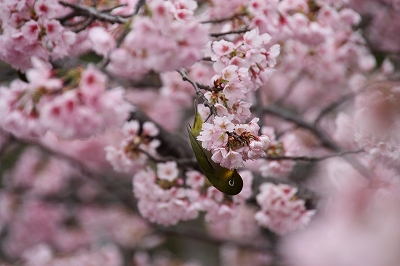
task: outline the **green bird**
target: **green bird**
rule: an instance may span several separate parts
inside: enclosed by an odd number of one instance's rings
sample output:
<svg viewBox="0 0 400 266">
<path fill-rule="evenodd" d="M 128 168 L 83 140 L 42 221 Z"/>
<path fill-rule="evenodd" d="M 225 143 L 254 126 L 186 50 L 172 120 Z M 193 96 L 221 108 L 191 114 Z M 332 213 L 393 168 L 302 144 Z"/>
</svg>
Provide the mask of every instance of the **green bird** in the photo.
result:
<svg viewBox="0 0 400 266">
<path fill-rule="evenodd" d="M 232 170 L 224 167 L 212 161 L 211 156 L 212 156 L 211 152 L 203 148 L 202 147 L 201 142 L 196 139 L 200 132 L 203 124 L 203 120 L 198 112 L 197 107 L 197 101 L 195 101 L 195 114 L 193 127 L 188 126 L 188 131 L 190 142 L 196 158 L 204 174 L 213 186 L 223 193 L 230 195 L 235 195 L 239 193 L 242 189 L 243 185 L 243 181 L 236 169 Z"/>
</svg>

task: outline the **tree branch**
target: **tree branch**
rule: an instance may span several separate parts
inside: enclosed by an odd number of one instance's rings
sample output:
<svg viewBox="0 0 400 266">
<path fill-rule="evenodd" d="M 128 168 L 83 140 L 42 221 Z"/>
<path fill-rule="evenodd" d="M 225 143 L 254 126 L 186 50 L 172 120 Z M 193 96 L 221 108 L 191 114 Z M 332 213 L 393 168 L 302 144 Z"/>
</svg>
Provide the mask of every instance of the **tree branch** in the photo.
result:
<svg viewBox="0 0 400 266">
<path fill-rule="evenodd" d="M 238 34 L 245 33 L 251 30 L 247 28 L 240 30 L 236 30 L 220 33 L 214 33 L 208 34 L 212 37 L 216 37 L 214 38 L 220 37 L 225 35 L 234 34 Z"/>
<path fill-rule="evenodd" d="M 218 245 L 229 244 L 245 249 L 261 251 L 271 251 L 272 249 L 271 245 L 264 243 L 258 243 L 260 244 L 252 243 L 248 243 L 221 239 L 212 237 L 202 232 L 192 230 L 181 227 L 177 228 L 156 226 L 157 230 L 158 231 L 165 234 L 194 239 L 211 244 Z"/>
<path fill-rule="evenodd" d="M 246 16 L 247 14 L 246 12 L 242 12 L 242 13 L 235 14 L 231 16 L 223 18 L 216 19 L 204 21 L 200 23 L 204 24 L 219 23 L 220 23 L 232 20 L 238 18 L 243 17 L 241 16 Z"/>
<path fill-rule="evenodd" d="M 59 19 L 59 20 L 64 22 L 65 21 L 73 17 L 78 16 L 84 16 L 90 18 L 94 18 L 97 20 L 112 23 L 124 24 L 124 23 L 128 22 L 128 19 L 123 17 L 119 16 L 112 15 L 107 12 L 101 11 L 98 10 L 93 7 L 90 7 L 85 5 L 77 4 L 73 4 L 59 0 L 59 3 L 64 6 L 72 8 L 74 10 L 73 13 L 67 15 Z"/>
<path fill-rule="evenodd" d="M 320 130 L 315 126 L 306 122 L 299 117 L 295 114 L 286 109 L 281 108 L 275 105 L 269 105 L 271 106 L 266 106 L 263 108 L 263 112 L 277 116 L 283 119 L 294 123 L 298 126 L 304 128 L 308 130 L 318 137 L 321 141 L 322 145 L 337 152 L 341 150 L 325 133 Z"/>
<path fill-rule="evenodd" d="M 325 160 L 331 158 L 336 157 L 340 157 L 349 154 L 355 154 L 365 152 L 364 150 L 355 150 L 353 151 L 346 151 L 340 152 L 333 154 L 317 157 L 299 156 L 266 156 L 262 157 L 263 159 L 275 161 L 276 160 L 289 160 L 298 161 L 313 162 L 317 162 Z"/>
<path fill-rule="evenodd" d="M 281 108 L 277 106 L 272 105 L 270 106 L 264 107 L 263 112 L 271 114 L 282 118 L 286 120 L 294 123 L 298 126 L 307 129 L 315 135 L 320 139 L 323 146 L 328 148 L 336 152 L 343 152 L 342 148 L 332 141 L 329 136 L 328 136 L 322 131 L 317 127 L 313 125 L 306 122 L 299 117 L 295 114 L 285 109 Z M 365 177 L 370 180 L 372 180 L 373 176 L 369 170 L 356 159 L 349 154 L 346 154 L 341 156 L 356 170 Z"/>
</svg>

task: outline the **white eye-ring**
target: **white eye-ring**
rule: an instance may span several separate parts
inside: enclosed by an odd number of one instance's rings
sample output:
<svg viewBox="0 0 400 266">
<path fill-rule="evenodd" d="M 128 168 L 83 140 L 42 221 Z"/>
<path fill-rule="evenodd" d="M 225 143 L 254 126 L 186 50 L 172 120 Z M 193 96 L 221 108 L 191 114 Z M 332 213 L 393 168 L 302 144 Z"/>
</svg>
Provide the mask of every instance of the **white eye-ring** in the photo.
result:
<svg viewBox="0 0 400 266">
<path fill-rule="evenodd" d="M 234 181 L 232 177 L 231 179 L 229 179 L 228 183 L 230 186 L 234 186 Z"/>
</svg>

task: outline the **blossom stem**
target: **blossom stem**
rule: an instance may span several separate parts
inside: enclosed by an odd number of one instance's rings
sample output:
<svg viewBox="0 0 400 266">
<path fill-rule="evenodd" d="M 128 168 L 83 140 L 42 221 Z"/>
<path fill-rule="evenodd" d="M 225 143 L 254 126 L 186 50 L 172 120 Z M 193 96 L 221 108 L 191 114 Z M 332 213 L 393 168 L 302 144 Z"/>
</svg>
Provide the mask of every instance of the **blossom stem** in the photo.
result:
<svg viewBox="0 0 400 266">
<path fill-rule="evenodd" d="M 199 84 L 191 79 L 187 74 L 184 69 L 179 69 L 178 72 L 182 77 L 183 81 L 187 81 L 192 84 L 192 85 L 196 91 L 196 93 L 197 97 L 201 99 L 203 101 L 204 105 L 208 107 L 209 108 L 212 115 L 217 115 L 216 109 L 214 105 L 211 104 L 200 90 Z"/>
</svg>

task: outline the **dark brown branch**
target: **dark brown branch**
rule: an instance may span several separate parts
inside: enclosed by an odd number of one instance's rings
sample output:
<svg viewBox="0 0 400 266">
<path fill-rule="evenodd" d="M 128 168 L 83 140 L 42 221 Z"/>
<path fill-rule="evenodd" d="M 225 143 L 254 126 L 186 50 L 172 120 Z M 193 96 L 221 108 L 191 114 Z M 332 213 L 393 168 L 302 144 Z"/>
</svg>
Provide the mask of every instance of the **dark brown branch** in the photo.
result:
<svg viewBox="0 0 400 266">
<path fill-rule="evenodd" d="M 69 14 L 62 18 L 59 18 L 63 21 L 64 21 L 68 20 L 65 18 L 71 18 L 75 16 L 82 16 L 90 18 L 94 18 L 97 20 L 112 23 L 124 24 L 124 23 L 128 22 L 128 19 L 118 16 L 112 15 L 106 12 L 103 12 L 98 10 L 93 7 L 91 7 L 79 4 L 73 4 L 66 2 L 60 0 L 59 3 L 64 6 L 72 8 L 75 11 L 73 12 L 74 16 L 71 15 L 73 14 Z"/>
<path fill-rule="evenodd" d="M 100 10 L 99 11 L 99 12 L 104 13 L 108 13 L 118 8 L 122 7 L 126 7 L 128 5 L 126 4 L 121 4 L 108 8 Z"/>
<path fill-rule="evenodd" d="M 82 31 L 84 30 L 94 22 L 96 20 L 92 17 L 90 17 L 85 21 L 78 27 L 74 29 L 74 33 L 75 32 L 77 33 Z"/>
<path fill-rule="evenodd" d="M 220 33 L 214 33 L 208 34 L 212 37 L 213 37 L 217 38 L 225 35 L 236 34 L 246 33 L 246 32 L 250 31 L 250 29 L 246 29 L 248 28 L 240 30 L 236 30 Z"/>
<path fill-rule="evenodd" d="M 240 248 L 258 251 L 271 251 L 271 245 L 264 243 L 249 243 L 220 239 L 209 236 L 203 232 L 196 231 L 179 227 L 180 228 L 164 227 L 157 226 L 157 231 L 169 235 L 173 235 L 181 237 L 194 239 L 200 241 L 220 246 L 220 245 L 229 244 L 236 246 Z"/>
<path fill-rule="evenodd" d="M 213 62 L 215 62 L 211 60 L 211 57 L 205 57 L 201 59 L 202 61 Z"/>
</svg>

